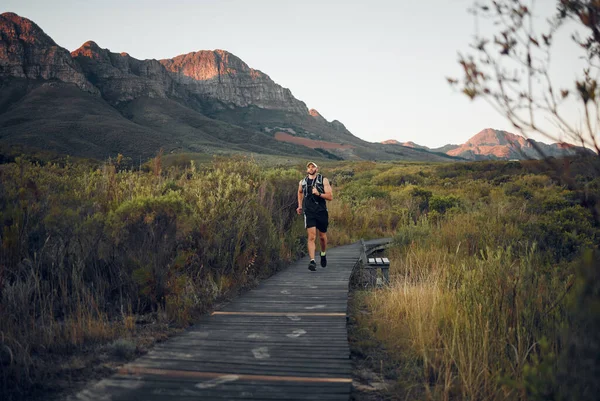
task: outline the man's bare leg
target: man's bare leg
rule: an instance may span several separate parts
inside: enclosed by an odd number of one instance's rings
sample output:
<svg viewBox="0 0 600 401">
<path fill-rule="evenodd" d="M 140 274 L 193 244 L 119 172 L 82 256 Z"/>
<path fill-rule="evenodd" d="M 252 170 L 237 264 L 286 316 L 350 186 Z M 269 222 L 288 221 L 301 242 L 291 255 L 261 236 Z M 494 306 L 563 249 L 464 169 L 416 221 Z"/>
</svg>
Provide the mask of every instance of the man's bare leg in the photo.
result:
<svg viewBox="0 0 600 401">
<path fill-rule="evenodd" d="M 327 246 L 327 234 L 322 232 L 319 232 L 319 236 L 321 252 L 324 253 L 326 252 Z"/>
<path fill-rule="evenodd" d="M 308 252 L 311 260 L 315 260 L 315 255 L 316 243 L 315 245 L 316 237 L 316 227 L 312 227 L 307 229 L 308 237 Z"/>
</svg>

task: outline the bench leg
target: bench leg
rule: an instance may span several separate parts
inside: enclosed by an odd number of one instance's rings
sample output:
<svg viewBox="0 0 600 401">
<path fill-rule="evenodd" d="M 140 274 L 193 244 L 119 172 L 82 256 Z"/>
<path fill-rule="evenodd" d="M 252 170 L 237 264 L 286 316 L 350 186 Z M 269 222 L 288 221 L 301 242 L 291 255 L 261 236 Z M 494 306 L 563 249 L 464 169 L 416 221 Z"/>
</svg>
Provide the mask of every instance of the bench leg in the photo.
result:
<svg viewBox="0 0 600 401">
<path fill-rule="evenodd" d="M 375 287 L 377 284 L 377 270 L 375 269 L 367 269 L 367 286 L 370 287 Z"/>
<path fill-rule="evenodd" d="M 383 281 L 385 285 L 389 284 L 389 265 L 388 267 L 384 267 L 380 270 L 382 270 Z"/>
</svg>

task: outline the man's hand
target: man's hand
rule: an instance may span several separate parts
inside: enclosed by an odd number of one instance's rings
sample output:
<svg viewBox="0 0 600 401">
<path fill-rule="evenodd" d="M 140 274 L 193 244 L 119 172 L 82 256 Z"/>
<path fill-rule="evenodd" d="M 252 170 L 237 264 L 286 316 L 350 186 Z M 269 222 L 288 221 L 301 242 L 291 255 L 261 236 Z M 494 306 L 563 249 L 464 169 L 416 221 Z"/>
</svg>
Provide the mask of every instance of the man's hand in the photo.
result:
<svg viewBox="0 0 600 401">
<path fill-rule="evenodd" d="M 296 210 L 298 215 L 302 214 L 302 210 L 303 210 L 301 206 L 299 206 Z"/>
<path fill-rule="evenodd" d="M 313 187 L 312 190 L 312 194 L 318 196 L 320 195 L 320 193 L 316 187 Z"/>
</svg>

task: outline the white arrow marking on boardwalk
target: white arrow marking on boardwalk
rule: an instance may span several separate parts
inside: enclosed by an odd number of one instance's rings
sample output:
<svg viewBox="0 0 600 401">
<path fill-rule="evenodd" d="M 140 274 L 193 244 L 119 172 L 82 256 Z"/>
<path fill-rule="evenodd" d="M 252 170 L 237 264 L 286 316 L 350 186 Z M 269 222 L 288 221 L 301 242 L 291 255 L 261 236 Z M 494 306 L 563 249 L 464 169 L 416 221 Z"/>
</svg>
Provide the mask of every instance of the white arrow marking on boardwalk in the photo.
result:
<svg viewBox="0 0 600 401">
<path fill-rule="evenodd" d="M 316 306 L 305 307 L 305 309 L 310 310 L 318 309 L 322 309 L 326 307 L 326 305 L 314 305 Z"/>
<path fill-rule="evenodd" d="M 296 329 L 298 330 L 294 330 L 291 334 L 287 334 L 287 337 L 292 338 L 297 338 L 307 333 L 305 330 L 301 329 Z"/>
<path fill-rule="evenodd" d="M 269 339 L 269 336 L 265 334 L 259 333 L 253 333 L 249 335 L 248 334 L 247 338 L 252 339 Z"/>
<path fill-rule="evenodd" d="M 283 290 L 279 292 L 282 294 L 287 295 L 291 294 L 289 290 Z"/>
<path fill-rule="evenodd" d="M 205 338 L 209 337 L 210 333 L 211 332 L 194 331 L 190 331 L 189 334 L 195 337 L 201 338 Z"/>
<path fill-rule="evenodd" d="M 76 399 L 78 400 L 87 401 L 110 401 L 112 400 L 112 396 L 107 394 L 97 394 L 93 392 L 90 390 L 84 390 L 82 391 L 76 395 Z M 100 391 L 104 391 L 106 390 L 102 390 Z"/>
<path fill-rule="evenodd" d="M 134 390 L 139 388 L 144 384 L 140 381 L 130 380 L 120 380 L 104 379 L 94 385 L 91 389 L 87 389 L 82 391 L 76 395 L 76 400 L 87 401 L 112 401 L 112 396 L 108 394 L 108 388 L 113 386 L 130 390 Z"/>
<path fill-rule="evenodd" d="M 288 319 L 289 319 L 293 321 L 300 321 L 301 319 L 302 318 L 298 316 L 293 314 L 289 314 L 287 315 Z"/>
<path fill-rule="evenodd" d="M 200 383 L 196 383 L 195 387 L 201 389 L 206 389 L 211 388 L 230 382 L 235 381 L 239 379 L 239 375 L 224 375 L 215 379 Z"/>
<path fill-rule="evenodd" d="M 261 348 L 256 348 L 252 350 L 252 352 L 255 358 L 258 359 L 266 359 L 270 358 L 268 347 L 259 347 Z"/>
</svg>

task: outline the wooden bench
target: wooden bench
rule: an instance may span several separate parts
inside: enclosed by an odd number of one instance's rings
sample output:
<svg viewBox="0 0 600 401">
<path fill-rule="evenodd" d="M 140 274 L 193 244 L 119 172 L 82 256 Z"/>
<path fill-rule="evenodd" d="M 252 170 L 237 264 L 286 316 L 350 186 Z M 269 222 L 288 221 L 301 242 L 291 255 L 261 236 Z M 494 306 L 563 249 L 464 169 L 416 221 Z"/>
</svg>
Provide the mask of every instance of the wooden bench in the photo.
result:
<svg viewBox="0 0 600 401">
<path fill-rule="evenodd" d="M 368 258 L 368 263 L 364 268 L 369 269 L 375 273 L 374 275 L 376 279 L 377 269 L 380 269 L 382 273 L 383 284 L 389 284 L 389 269 L 390 263 L 388 258 Z M 375 278 L 375 283 L 377 282 Z"/>
<path fill-rule="evenodd" d="M 386 285 L 389 284 L 389 267 L 390 263 L 388 258 L 384 258 L 372 257 L 367 258 L 367 254 L 373 252 L 373 249 L 369 252 L 363 240 L 361 240 L 363 251 L 361 256 L 362 266 L 365 269 L 367 269 L 367 286 L 377 286 L 377 271 L 381 269 L 382 277 L 382 284 Z"/>
</svg>

